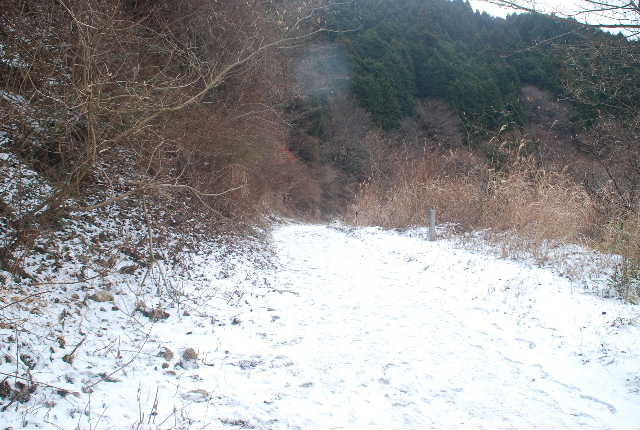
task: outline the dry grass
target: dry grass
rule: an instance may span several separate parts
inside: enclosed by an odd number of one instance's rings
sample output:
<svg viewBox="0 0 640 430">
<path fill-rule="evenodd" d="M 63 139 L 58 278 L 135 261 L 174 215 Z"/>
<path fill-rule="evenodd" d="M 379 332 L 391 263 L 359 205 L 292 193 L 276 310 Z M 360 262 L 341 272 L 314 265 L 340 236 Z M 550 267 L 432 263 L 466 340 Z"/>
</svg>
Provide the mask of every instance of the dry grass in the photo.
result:
<svg viewBox="0 0 640 430">
<path fill-rule="evenodd" d="M 541 265 L 563 257 L 554 250 L 557 246 L 569 243 L 583 244 L 593 234 L 597 221 L 596 204 L 586 190 L 562 170 L 550 172 L 539 169 L 532 159 L 520 159 L 512 162 L 506 171 L 498 173 L 487 168 L 480 158 L 466 151 L 460 150 L 443 153 L 431 153 L 421 160 L 398 162 L 394 176 L 383 183 L 371 182 L 362 185 L 357 198 L 348 215 L 349 220 L 362 225 L 381 225 L 387 227 L 403 227 L 426 224 L 429 208 L 438 209 L 438 222 L 458 223 L 465 230 L 487 230 L 482 241 L 489 242 L 503 257 L 514 258 L 533 257 Z"/>
<path fill-rule="evenodd" d="M 566 169 L 545 170 L 540 168 L 532 157 L 513 157 L 505 170 L 500 172 L 488 169 L 480 158 L 466 151 L 430 152 L 423 159 L 396 161 L 393 175 L 362 184 L 355 202 L 347 213 L 347 220 L 360 225 L 378 225 L 391 228 L 426 225 L 428 210 L 435 207 L 438 211 L 438 223 L 455 222 L 468 232 L 482 230 L 484 234 L 461 238 L 461 246 L 476 247 L 479 239 L 484 249 L 488 243 L 502 258 L 533 259 L 540 265 L 552 265 L 569 278 L 582 280 L 601 279 L 603 274 L 610 274 L 610 287 L 618 296 L 635 303 L 640 301 L 640 214 L 636 211 L 621 211 L 617 200 L 590 193 L 583 185 L 576 182 Z M 586 245 L 603 253 L 591 253 L 568 245 Z M 598 281 L 600 291 L 607 292 L 607 286 Z"/>
<path fill-rule="evenodd" d="M 358 224 L 367 225 L 380 225 L 386 227 L 400 227 L 425 224 L 428 208 L 438 208 L 440 221 L 455 222 L 471 227 L 476 225 L 481 214 L 480 206 L 482 197 L 481 190 L 485 187 L 488 171 L 477 168 L 483 164 L 471 153 L 464 151 L 443 153 L 431 153 L 421 160 L 400 160 L 395 162 L 392 176 L 382 181 L 373 180 L 361 185 L 355 202 L 347 213 L 347 218 Z"/>
<path fill-rule="evenodd" d="M 595 203 L 583 187 L 575 183 L 569 175 L 561 171 L 547 172 L 538 169 L 529 159 L 514 164 L 509 168 L 510 173 L 494 176 L 483 200 L 481 222 L 478 227 L 487 228 L 497 232 L 513 232 L 518 239 L 508 245 L 511 249 L 505 249 L 506 256 L 532 251 L 537 260 L 544 263 L 545 255 L 541 250 L 551 248 L 557 244 L 570 243 L 582 243 L 592 229 L 596 218 Z"/>
<path fill-rule="evenodd" d="M 569 175 L 561 171 L 548 172 L 538 169 L 532 160 L 526 159 L 511 164 L 507 172 L 498 173 L 485 167 L 481 159 L 467 151 L 453 151 L 445 153 L 431 153 L 421 160 L 398 162 L 393 176 L 386 185 L 374 181 L 362 185 L 358 198 L 351 209 L 350 216 L 360 224 L 374 224 L 390 227 L 401 227 L 424 224 L 429 207 L 438 209 L 440 221 L 458 223 L 467 229 L 489 228 L 499 232 L 516 231 L 520 234 L 538 242 L 542 240 L 574 241 L 587 233 L 595 218 L 594 203 L 584 188 L 574 182 Z"/>
<path fill-rule="evenodd" d="M 615 271 L 611 277 L 611 286 L 618 295 L 635 304 L 640 304 L 640 213 L 636 212 L 621 216 L 613 217 L 609 219 L 604 228 L 604 235 L 597 245 L 603 250 L 621 255 L 622 259 L 615 269 Z"/>
</svg>

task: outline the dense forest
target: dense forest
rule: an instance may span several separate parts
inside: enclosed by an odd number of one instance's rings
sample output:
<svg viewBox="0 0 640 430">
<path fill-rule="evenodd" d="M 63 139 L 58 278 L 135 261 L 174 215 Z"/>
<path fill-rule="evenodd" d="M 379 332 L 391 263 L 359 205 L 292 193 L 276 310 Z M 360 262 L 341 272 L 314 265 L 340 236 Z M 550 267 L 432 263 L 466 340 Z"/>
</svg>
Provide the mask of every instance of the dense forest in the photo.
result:
<svg viewBox="0 0 640 430">
<path fill-rule="evenodd" d="M 252 0 L 247 2 L 119 0 L 72 0 L 65 2 L 11 0 L 4 2 L 0 23 L 2 146 L 17 160 L 44 177 L 47 185 L 4 193 L 0 205 L 1 222 L 7 232 L 1 244 L 2 268 L 21 273 L 13 255 L 29 243 L 24 232 L 51 231 L 70 214 L 124 205 L 150 207 L 158 221 L 176 230 L 207 226 L 227 232 L 271 213 L 319 220 L 337 216 L 356 222 L 399 226 L 420 223 L 427 206 L 438 206 L 443 219 L 468 229 L 488 227 L 498 231 L 514 230 L 538 244 L 543 240 L 590 240 L 614 250 L 633 254 L 640 194 L 640 152 L 637 147 L 640 61 L 638 41 L 582 25 L 575 21 L 534 13 L 513 14 L 504 19 L 478 13 L 464 0 Z"/>
</svg>

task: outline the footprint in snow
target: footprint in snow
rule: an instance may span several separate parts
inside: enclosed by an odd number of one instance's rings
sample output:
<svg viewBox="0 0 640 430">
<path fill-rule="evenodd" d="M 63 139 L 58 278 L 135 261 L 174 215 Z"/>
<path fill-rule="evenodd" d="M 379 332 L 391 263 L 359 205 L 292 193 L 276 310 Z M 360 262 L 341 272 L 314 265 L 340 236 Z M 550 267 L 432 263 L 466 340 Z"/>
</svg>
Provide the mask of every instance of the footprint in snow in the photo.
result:
<svg viewBox="0 0 640 430">
<path fill-rule="evenodd" d="M 255 368 L 261 364 L 262 364 L 262 360 L 240 360 L 236 365 L 242 369 L 244 370 L 251 369 Z"/>
</svg>

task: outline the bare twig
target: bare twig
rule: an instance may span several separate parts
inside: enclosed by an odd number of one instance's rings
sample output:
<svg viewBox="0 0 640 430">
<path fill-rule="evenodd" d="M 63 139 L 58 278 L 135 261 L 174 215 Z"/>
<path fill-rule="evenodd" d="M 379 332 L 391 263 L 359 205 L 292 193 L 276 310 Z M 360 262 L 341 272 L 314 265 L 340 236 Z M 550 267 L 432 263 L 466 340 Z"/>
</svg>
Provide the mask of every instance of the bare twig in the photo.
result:
<svg viewBox="0 0 640 430">
<path fill-rule="evenodd" d="M 150 337 L 150 330 L 146 336 L 142 344 L 135 354 L 124 364 L 120 366 L 113 371 L 103 376 L 98 380 L 91 384 L 84 387 L 84 391 L 89 391 L 94 387 L 100 383 L 111 378 L 114 375 L 130 365 L 141 354 L 142 350 Z"/>
<path fill-rule="evenodd" d="M 27 300 L 33 297 L 52 292 L 51 290 L 46 290 L 48 291 L 44 291 L 28 295 L 19 300 L 17 300 L 8 304 L 4 306 L 0 307 L 0 311 L 2 311 L 7 308 L 13 305 Z"/>
<path fill-rule="evenodd" d="M 42 385 L 56 390 L 68 394 L 77 394 L 77 393 L 66 389 L 42 382 L 34 381 L 31 379 L 13 374 L 2 372 L 0 370 L 0 375 L 11 377 L 31 382 L 33 381 L 35 385 Z"/>
</svg>

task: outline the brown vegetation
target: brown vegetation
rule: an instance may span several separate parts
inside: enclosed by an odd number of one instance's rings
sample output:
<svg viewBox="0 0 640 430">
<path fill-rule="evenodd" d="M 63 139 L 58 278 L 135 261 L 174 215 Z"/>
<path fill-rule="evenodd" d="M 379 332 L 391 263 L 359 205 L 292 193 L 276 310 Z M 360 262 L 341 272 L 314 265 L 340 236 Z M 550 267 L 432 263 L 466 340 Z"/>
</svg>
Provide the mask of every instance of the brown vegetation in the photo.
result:
<svg viewBox="0 0 640 430">
<path fill-rule="evenodd" d="M 16 210 L 32 197 L 25 189 L 9 205 L 3 204 L 3 223 L 15 232 L 15 237 L 0 246 L 9 260 L 25 230 L 43 230 L 46 220 L 58 220 L 75 211 L 97 209 L 124 203 L 139 206 L 150 198 L 155 206 L 187 206 L 187 212 L 211 224 L 245 222 L 270 211 L 311 214 L 319 201 L 319 191 L 309 169 L 287 150 L 290 128 L 283 115 L 283 107 L 294 91 L 289 79 L 296 47 L 322 31 L 318 15 L 327 3 L 322 0 L 296 0 L 294 5 L 268 1 L 230 2 L 191 0 L 184 2 L 153 2 L 141 0 L 67 0 L 58 2 L 13 0 L 4 3 L 1 23 L 3 96 L 0 100 L 0 116 L 7 150 L 52 185 L 51 192 L 26 210 Z"/>
<path fill-rule="evenodd" d="M 466 229 L 490 228 L 499 231 L 514 231 L 539 244 L 544 240 L 575 241 L 585 234 L 592 222 L 594 206 L 591 197 L 564 172 L 546 172 L 537 168 L 531 159 L 525 159 L 512 163 L 508 172 L 499 172 L 483 167 L 483 161 L 465 149 L 441 153 L 428 153 L 424 159 L 398 162 L 395 175 L 389 188 L 384 188 L 374 183 L 364 184 L 359 197 L 352 210 L 358 213 L 358 222 L 365 224 L 377 224 L 393 227 L 425 224 L 428 208 L 437 208 L 441 222 L 458 223 Z"/>
</svg>

